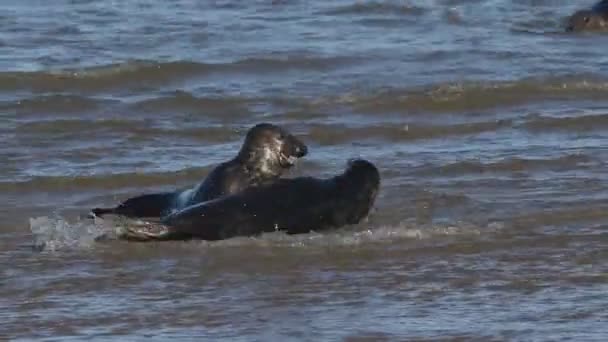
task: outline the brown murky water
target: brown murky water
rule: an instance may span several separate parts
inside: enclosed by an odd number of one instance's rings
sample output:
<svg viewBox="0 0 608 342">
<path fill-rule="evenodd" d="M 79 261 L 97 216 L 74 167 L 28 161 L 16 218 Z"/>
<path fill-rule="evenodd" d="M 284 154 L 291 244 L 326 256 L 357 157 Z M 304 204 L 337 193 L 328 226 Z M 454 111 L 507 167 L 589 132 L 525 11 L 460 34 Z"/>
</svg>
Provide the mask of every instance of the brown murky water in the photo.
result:
<svg viewBox="0 0 608 342">
<path fill-rule="evenodd" d="M 592 1 L 508 1 L 504 0 L 370 1 L 52 1 L 24 0 L 0 5 L 0 222 L 0 337 L 12 340 L 256 340 L 361 341 L 406 340 L 497 341 L 501 340 L 604 341 L 608 333 L 608 148 L 608 35 L 560 33 L 561 19 Z M 234 155 L 248 127 L 265 120 L 285 126 L 307 142 L 311 152 L 290 175 L 328 176 L 342 170 L 348 158 L 360 156 L 375 162 L 382 171 L 382 186 L 374 213 L 364 223 L 329 233 L 288 236 L 280 233 L 224 241 L 140 244 L 117 241 L 94 242 L 94 238 L 116 221 L 96 225 L 81 217 L 93 206 L 108 205 L 136 194 L 185 186 L 201 180 L 213 165 Z"/>
</svg>

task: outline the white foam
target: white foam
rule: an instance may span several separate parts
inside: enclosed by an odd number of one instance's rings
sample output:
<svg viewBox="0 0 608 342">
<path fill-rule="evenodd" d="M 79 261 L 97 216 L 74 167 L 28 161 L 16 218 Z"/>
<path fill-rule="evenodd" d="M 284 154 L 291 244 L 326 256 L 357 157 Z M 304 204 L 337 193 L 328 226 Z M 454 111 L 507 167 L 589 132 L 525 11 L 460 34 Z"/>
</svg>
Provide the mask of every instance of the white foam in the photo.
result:
<svg viewBox="0 0 608 342">
<path fill-rule="evenodd" d="M 443 224 L 423 225 L 407 222 L 402 222 L 395 225 L 384 225 L 378 226 L 371 224 L 362 224 L 355 227 L 319 233 L 313 232 L 306 234 L 290 235 L 280 232 L 267 233 L 256 237 L 239 237 L 211 243 L 203 242 L 208 247 L 218 247 L 252 245 L 259 247 L 323 247 L 330 246 L 356 246 L 373 243 L 390 243 L 402 241 L 412 241 L 436 238 L 441 238 L 447 236 L 461 236 L 465 237 L 478 236 L 487 233 L 491 233 L 502 228 L 502 224 L 492 224 L 485 226 L 478 226 L 471 224 L 460 223 L 456 225 Z"/>
<path fill-rule="evenodd" d="M 113 233 L 116 230 L 108 226 L 104 220 L 95 217 L 95 220 L 87 219 L 80 219 L 71 223 L 57 214 L 51 217 L 45 216 L 34 218 L 30 218 L 30 229 L 34 238 L 34 246 L 39 249 L 49 251 L 54 251 L 66 248 L 72 249 L 91 248 L 97 238 Z"/>
<path fill-rule="evenodd" d="M 314 232 L 306 234 L 288 235 L 283 232 L 266 233 L 255 237 L 238 237 L 220 241 L 210 242 L 202 241 L 184 242 L 196 244 L 197 248 L 203 247 L 217 248 L 239 246 L 304 248 L 309 247 L 354 246 L 375 243 L 415 242 L 417 240 L 440 238 L 448 236 L 459 236 L 468 237 L 491 233 L 502 228 L 501 223 L 496 223 L 485 226 L 461 223 L 455 224 L 438 224 L 420 225 L 413 222 L 404 221 L 395 225 L 378 225 L 371 222 L 363 223 L 353 227 L 318 233 Z M 44 217 L 30 218 L 30 228 L 34 236 L 34 245 L 42 250 L 53 251 L 60 249 L 81 249 L 92 248 L 99 237 L 114 239 L 119 235 L 126 226 L 147 224 L 141 220 L 113 219 L 104 220 L 100 218 L 90 219 L 84 219 L 71 223 L 58 216 L 54 217 Z"/>
</svg>

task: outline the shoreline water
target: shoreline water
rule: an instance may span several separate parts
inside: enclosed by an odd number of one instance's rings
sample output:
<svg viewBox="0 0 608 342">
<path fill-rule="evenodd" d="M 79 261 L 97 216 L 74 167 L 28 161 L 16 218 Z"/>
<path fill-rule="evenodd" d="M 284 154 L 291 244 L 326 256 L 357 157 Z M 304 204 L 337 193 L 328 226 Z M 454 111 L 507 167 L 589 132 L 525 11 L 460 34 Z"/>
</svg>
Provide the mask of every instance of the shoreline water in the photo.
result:
<svg viewBox="0 0 608 342">
<path fill-rule="evenodd" d="M 196 2 L 192 0 L 140 2 L 59 1 L 48 7 L 26 0 L 6 6 L 0 23 L 0 161 L 0 276 L 0 337 L 16 341 L 86 340 L 319 340 L 354 341 L 375 340 L 569 340 L 600 341 L 605 339 L 607 277 L 608 177 L 608 64 L 604 48 L 608 36 L 600 34 L 566 34 L 560 31 L 561 20 L 584 4 L 574 2 L 481 0 L 477 1 Z M 290 236 L 278 233 L 216 242 L 189 242 L 137 245 L 115 240 L 95 241 L 95 237 L 122 224 L 109 220 L 95 224 L 82 218 L 91 207 L 112 204 L 141 193 L 183 187 L 201 180 L 215 164 L 233 156 L 249 127 L 264 120 L 282 125 L 305 141 L 311 151 L 288 176 L 310 175 L 324 177 L 341 171 L 347 158 L 364 157 L 380 167 L 382 186 L 370 220 L 337 231 Z"/>
</svg>

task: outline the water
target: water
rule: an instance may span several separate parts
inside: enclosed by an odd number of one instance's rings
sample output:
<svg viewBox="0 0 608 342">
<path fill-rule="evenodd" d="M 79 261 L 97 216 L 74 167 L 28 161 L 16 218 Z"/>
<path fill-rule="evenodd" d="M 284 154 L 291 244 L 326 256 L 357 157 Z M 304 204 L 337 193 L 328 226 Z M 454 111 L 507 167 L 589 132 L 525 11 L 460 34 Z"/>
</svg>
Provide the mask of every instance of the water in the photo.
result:
<svg viewBox="0 0 608 342">
<path fill-rule="evenodd" d="M 608 333 L 608 265 L 608 148 L 608 35 L 561 33 L 561 23 L 567 15 L 593 1 L 508 1 L 504 0 L 366 1 L 52 1 L 24 0 L 0 4 L 0 183 L 0 338 L 15 340 L 240 340 L 376 341 L 401 340 L 497 341 L 502 340 L 603 341 Z M 282 125 L 305 140 L 311 152 L 290 175 L 330 176 L 342 170 L 348 158 L 360 156 L 375 162 L 382 172 L 382 186 L 373 214 L 363 223 L 332 232 L 290 236 L 278 233 L 223 241 L 144 244 L 93 240 L 100 232 L 120 226 L 120 221 L 93 222 L 80 218 L 90 207 L 113 204 L 135 194 L 183 187 L 202 179 L 215 164 L 234 155 L 248 127 L 265 120 Z"/>
</svg>

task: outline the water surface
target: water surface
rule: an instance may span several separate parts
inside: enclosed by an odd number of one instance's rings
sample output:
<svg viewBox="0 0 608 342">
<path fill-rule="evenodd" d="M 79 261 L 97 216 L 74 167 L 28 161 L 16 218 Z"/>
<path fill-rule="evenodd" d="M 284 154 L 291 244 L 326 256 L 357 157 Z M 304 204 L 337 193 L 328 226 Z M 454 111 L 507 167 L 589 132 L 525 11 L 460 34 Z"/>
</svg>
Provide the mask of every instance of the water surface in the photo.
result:
<svg viewBox="0 0 608 342">
<path fill-rule="evenodd" d="M 570 13 L 593 2 L 477 0 L 395 1 L 62 1 L 21 0 L 0 5 L 0 161 L 0 281 L 0 336 L 15 340 L 250 340 L 448 340 L 452 341 L 545 340 L 604 341 L 607 333 L 608 228 L 608 58 L 605 51 L 608 35 L 561 33 L 562 20 Z M 363 156 L 381 169 L 382 186 L 373 214 L 363 223 L 333 232 L 288 236 L 280 233 L 222 241 L 145 244 L 93 240 L 113 222 L 96 225 L 81 217 L 90 207 L 113 204 L 136 194 L 184 187 L 202 179 L 215 164 L 234 156 L 248 128 L 262 120 L 282 125 L 305 140 L 311 152 L 290 175 L 330 176 L 343 170 L 347 158 Z"/>
</svg>

